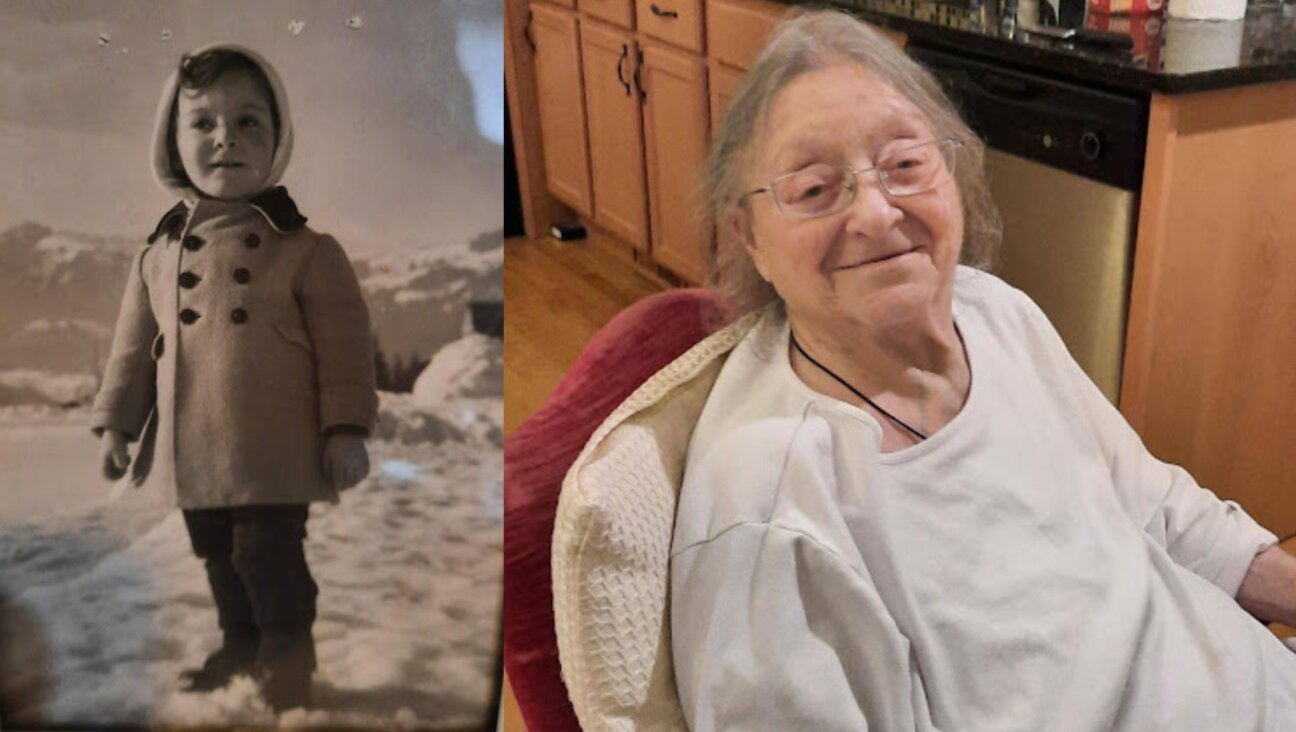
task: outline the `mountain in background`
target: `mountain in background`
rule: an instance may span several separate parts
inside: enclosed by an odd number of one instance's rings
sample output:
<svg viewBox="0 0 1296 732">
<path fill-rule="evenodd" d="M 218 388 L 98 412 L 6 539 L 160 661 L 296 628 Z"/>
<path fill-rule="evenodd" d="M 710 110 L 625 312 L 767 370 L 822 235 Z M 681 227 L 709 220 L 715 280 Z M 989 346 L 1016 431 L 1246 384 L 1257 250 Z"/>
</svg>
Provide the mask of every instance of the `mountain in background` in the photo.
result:
<svg viewBox="0 0 1296 732">
<path fill-rule="evenodd" d="M 77 403 L 90 398 L 107 357 L 131 258 L 140 244 L 136 240 L 56 230 L 42 224 L 28 222 L 0 231 L 0 405 L 24 403 Z M 352 261 L 370 306 L 379 348 L 388 364 L 423 365 L 443 346 L 464 335 L 469 301 L 502 301 L 503 231 L 483 233 L 470 242 L 456 246 L 436 246 L 358 258 Z"/>
<path fill-rule="evenodd" d="M 24 223 L 0 232 L 0 370 L 22 369 L 60 373 L 97 373 L 106 357 L 132 254 L 139 243 L 127 238 L 101 237 L 54 230 L 38 223 Z"/>
<path fill-rule="evenodd" d="M 354 265 L 369 304 L 380 350 L 386 363 L 391 366 L 397 363 L 425 365 L 442 346 L 459 338 L 470 330 L 468 303 L 475 301 L 503 302 L 503 229 L 479 235 L 465 247 L 414 250 L 373 256 L 356 260 Z M 406 381 L 404 388 L 411 386 L 413 374 Z"/>
</svg>

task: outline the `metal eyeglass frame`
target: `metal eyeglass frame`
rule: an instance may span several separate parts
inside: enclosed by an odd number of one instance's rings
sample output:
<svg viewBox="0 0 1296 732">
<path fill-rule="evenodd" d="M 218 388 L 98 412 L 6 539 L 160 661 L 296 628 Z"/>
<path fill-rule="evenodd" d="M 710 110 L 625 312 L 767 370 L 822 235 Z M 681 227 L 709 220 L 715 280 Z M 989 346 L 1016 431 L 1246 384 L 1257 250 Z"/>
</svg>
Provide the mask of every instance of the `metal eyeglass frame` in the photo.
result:
<svg viewBox="0 0 1296 732">
<path fill-rule="evenodd" d="M 777 207 L 781 213 L 792 218 L 809 219 L 831 215 L 845 209 L 853 203 L 858 192 L 858 176 L 871 172 L 886 195 L 892 198 L 899 198 L 922 194 L 935 189 L 943 183 L 945 179 L 938 179 L 931 187 L 899 194 L 892 192 L 887 184 L 886 174 L 876 165 L 867 169 L 857 170 L 848 165 L 831 166 L 847 173 L 844 186 L 851 194 L 832 207 L 822 212 L 807 214 L 790 211 L 784 207 L 778 196 L 773 193 L 780 181 L 801 173 L 801 171 L 795 171 L 781 175 L 773 179 L 769 185 L 745 193 L 738 198 L 739 205 L 749 196 L 759 193 L 770 193 Z M 913 149 L 931 145 L 935 145 L 941 148 L 944 157 L 944 147 L 956 150 L 966 143 L 954 137 L 914 144 L 892 153 L 887 157 Z M 957 157 L 946 158 L 948 174 L 952 177 Z"/>
</svg>

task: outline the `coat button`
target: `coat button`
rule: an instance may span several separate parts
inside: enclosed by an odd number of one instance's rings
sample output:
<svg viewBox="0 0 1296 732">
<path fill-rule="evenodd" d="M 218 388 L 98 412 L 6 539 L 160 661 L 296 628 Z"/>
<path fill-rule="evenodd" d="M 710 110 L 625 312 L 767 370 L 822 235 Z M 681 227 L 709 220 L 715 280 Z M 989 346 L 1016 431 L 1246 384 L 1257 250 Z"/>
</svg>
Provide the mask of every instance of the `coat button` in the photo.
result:
<svg viewBox="0 0 1296 732">
<path fill-rule="evenodd" d="M 233 274 L 234 281 L 240 284 L 247 284 L 251 278 L 250 270 L 246 268 L 237 268 Z"/>
<path fill-rule="evenodd" d="M 254 233 L 249 233 L 245 236 L 244 241 L 245 245 L 250 249 L 255 249 L 261 244 L 261 239 L 258 234 Z"/>
<path fill-rule="evenodd" d="M 186 289 L 191 289 L 197 285 L 201 281 L 201 277 L 191 272 L 186 272 L 180 273 L 179 280 L 180 286 Z"/>
<path fill-rule="evenodd" d="M 196 322 L 200 316 L 197 312 L 188 308 L 184 308 L 179 314 L 180 321 L 187 325 Z"/>
<path fill-rule="evenodd" d="M 203 239 L 195 235 L 189 235 L 184 237 L 182 244 L 184 248 L 190 251 L 196 251 L 200 249 L 204 246 L 205 242 Z"/>
<path fill-rule="evenodd" d="M 231 320 L 238 325 L 246 322 L 248 318 L 248 313 L 243 308 L 237 308 L 231 312 Z"/>
</svg>

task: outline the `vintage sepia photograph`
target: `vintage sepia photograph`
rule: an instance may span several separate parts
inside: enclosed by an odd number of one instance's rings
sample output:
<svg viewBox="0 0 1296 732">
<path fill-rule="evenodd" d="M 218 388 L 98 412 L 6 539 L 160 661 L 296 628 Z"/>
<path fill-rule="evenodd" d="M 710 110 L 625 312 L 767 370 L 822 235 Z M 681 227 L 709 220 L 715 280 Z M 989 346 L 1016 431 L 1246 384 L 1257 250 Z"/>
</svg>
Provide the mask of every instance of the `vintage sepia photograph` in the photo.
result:
<svg viewBox="0 0 1296 732">
<path fill-rule="evenodd" d="M 467 730 L 494 729 L 500 682 L 503 401 L 503 21 L 501 4 L 454 0 L 355 2 L 289 0 L 204 3 L 0 0 L 0 610 L 0 725 L 7 729 L 224 727 Z"/>
</svg>

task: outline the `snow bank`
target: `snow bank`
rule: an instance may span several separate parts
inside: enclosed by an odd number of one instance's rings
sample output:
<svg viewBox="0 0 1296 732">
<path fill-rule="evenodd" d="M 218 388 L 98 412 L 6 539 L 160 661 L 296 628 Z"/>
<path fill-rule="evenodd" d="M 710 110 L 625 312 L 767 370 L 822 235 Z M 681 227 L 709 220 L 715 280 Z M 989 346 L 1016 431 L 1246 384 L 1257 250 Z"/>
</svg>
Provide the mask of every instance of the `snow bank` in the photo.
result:
<svg viewBox="0 0 1296 732">
<path fill-rule="evenodd" d="M 450 400 L 464 398 L 502 397 L 503 373 L 503 340 L 473 333 L 447 345 L 437 352 L 414 383 L 413 394 L 415 403 L 429 409 L 440 407 Z"/>
<path fill-rule="evenodd" d="M 95 376 L 88 374 L 70 374 L 24 369 L 0 371 L 0 403 L 9 404 L 37 403 L 70 404 L 86 403 L 93 399 L 98 385 Z"/>
</svg>

